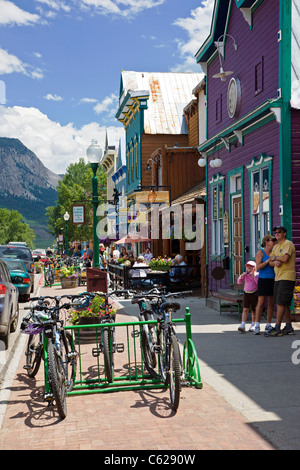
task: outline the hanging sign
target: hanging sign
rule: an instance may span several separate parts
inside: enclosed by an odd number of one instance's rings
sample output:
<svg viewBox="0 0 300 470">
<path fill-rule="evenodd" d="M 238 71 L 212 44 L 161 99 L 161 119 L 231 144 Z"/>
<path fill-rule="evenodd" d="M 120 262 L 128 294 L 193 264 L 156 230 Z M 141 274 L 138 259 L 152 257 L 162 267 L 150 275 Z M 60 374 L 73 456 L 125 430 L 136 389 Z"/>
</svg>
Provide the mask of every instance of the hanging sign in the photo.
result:
<svg viewBox="0 0 300 470">
<path fill-rule="evenodd" d="M 84 224 L 85 222 L 85 205 L 73 205 L 71 206 L 72 224 Z"/>
</svg>

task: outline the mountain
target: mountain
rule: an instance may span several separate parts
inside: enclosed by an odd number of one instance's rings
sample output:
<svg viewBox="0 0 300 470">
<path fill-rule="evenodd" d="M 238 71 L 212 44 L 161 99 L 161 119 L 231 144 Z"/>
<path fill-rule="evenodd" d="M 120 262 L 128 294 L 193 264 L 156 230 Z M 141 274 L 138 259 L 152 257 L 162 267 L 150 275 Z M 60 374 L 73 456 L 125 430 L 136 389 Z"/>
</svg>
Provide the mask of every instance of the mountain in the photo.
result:
<svg viewBox="0 0 300 470">
<path fill-rule="evenodd" d="M 24 219 L 34 231 L 36 235 L 36 246 L 41 247 L 47 246 L 53 241 L 47 230 L 47 219 L 45 213 L 46 207 L 55 205 L 57 197 L 56 187 L 61 176 L 54 173 L 45 167 L 35 154 L 24 145 L 20 140 L 11 138 L 0 138 L 0 206 L 12 210 L 17 210 L 23 215 Z"/>
</svg>

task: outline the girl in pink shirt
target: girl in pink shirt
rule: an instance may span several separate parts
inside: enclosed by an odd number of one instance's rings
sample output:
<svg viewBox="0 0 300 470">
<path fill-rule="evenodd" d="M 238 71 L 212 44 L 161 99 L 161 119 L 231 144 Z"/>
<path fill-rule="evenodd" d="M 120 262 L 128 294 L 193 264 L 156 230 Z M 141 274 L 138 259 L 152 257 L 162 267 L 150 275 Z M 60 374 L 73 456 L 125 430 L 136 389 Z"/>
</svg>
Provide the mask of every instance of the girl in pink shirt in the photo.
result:
<svg viewBox="0 0 300 470">
<path fill-rule="evenodd" d="M 246 267 L 246 271 L 240 275 L 237 281 L 238 285 L 244 283 L 243 311 L 242 316 L 242 322 L 238 330 L 243 333 L 245 333 L 245 325 L 247 320 L 249 309 L 251 309 L 252 319 L 252 323 L 250 327 L 249 331 L 253 332 L 255 325 L 255 315 L 256 307 L 258 299 L 257 295 L 258 273 L 256 270 L 256 263 L 253 261 L 248 261 L 245 266 Z"/>
</svg>

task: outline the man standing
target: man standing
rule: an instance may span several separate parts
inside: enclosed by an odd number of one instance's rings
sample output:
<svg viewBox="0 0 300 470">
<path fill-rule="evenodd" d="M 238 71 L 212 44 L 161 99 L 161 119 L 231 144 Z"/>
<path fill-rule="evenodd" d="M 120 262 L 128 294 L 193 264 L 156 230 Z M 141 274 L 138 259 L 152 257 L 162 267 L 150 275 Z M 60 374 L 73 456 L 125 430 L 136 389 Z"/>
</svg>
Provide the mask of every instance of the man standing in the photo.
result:
<svg viewBox="0 0 300 470">
<path fill-rule="evenodd" d="M 294 288 L 296 278 L 295 263 L 295 247 L 293 243 L 286 239 L 287 231 L 285 227 L 281 226 L 274 227 L 273 232 L 277 240 L 277 244 L 274 246 L 270 255 L 270 265 L 274 267 L 275 272 L 274 295 L 274 302 L 277 306 L 277 315 L 275 328 L 272 328 L 269 332 L 265 333 L 265 336 L 280 336 L 294 333 L 291 322 L 290 306 L 293 298 Z M 283 318 L 285 319 L 286 325 L 282 330 L 280 329 Z"/>
</svg>

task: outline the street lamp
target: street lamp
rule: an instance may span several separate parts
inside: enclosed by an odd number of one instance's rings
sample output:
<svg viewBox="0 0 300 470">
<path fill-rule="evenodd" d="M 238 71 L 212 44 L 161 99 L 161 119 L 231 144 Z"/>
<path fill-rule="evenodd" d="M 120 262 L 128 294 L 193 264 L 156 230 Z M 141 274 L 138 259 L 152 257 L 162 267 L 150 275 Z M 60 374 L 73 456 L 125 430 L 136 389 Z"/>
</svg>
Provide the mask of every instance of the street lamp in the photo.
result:
<svg viewBox="0 0 300 470">
<path fill-rule="evenodd" d="M 66 211 L 64 215 L 65 225 L 65 248 L 66 254 L 68 257 L 68 223 L 70 216 L 68 212 Z"/>
<path fill-rule="evenodd" d="M 90 145 L 86 151 L 87 158 L 91 166 L 93 172 L 92 185 L 92 189 L 93 221 L 93 266 L 99 268 L 99 240 L 96 232 L 97 226 L 97 210 L 99 201 L 98 198 L 98 179 L 96 175 L 97 169 L 101 159 L 102 155 L 102 148 L 98 145 L 96 140 L 92 140 Z"/>
</svg>

